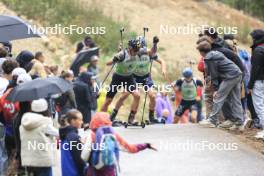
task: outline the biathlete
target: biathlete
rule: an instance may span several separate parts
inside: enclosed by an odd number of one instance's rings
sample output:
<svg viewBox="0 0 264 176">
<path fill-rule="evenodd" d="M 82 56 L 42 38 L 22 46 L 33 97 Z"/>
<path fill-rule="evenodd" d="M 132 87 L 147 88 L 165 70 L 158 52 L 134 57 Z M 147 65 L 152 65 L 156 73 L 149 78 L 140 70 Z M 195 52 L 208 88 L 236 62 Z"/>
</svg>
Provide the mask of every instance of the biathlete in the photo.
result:
<svg viewBox="0 0 264 176">
<path fill-rule="evenodd" d="M 174 119 L 174 123 L 178 123 L 180 119 L 186 110 L 189 110 L 191 113 L 191 120 L 194 124 L 195 123 L 200 119 L 197 119 L 197 112 L 199 107 L 200 109 L 200 105 L 202 98 L 202 89 L 203 85 L 202 81 L 197 79 L 193 77 L 193 72 L 191 68 L 185 68 L 182 73 L 183 77 L 182 79 L 177 80 L 175 85 L 173 85 L 176 93 L 180 92 L 181 96 L 181 100 L 179 105 L 175 113 Z"/>
<path fill-rule="evenodd" d="M 132 105 L 130 114 L 133 115 L 136 111 L 138 107 L 137 107 L 139 103 L 140 95 L 137 89 L 136 88 L 136 83 L 133 76 L 136 64 L 134 63 L 139 59 L 138 52 L 140 48 L 140 41 L 136 39 L 132 39 L 134 40 L 129 40 L 127 49 L 124 49 L 114 56 L 113 60 L 107 63 L 108 66 L 115 64 L 115 72 L 113 73 L 112 80 L 110 84 L 110 87 L 107 93 L 105 101 L 101 109 L 101 111 L 106 112 L 108 108 L 116 94 L 119 88 L 124 88 L 124 91 L 128 92 L 133 95 L 134 101 Z"/>
<path fill-rule="evenodd" d="M 149 108 L 149 121 L 152 123 L 158 123 L 158 120 L 154 118 L 155 106 L 155 93 L 153 90 L 154 83 L 151 77 L 151 70 L 152 62 L 155 61 L 161 65 L 161 71 L 164 77 L 166 78 L 166 66 L 163 60 L 157 57 L 157 44 L 159 41 L 158 37 L 154 37 L 153 40 L 153 46 L 151 50 L 147 50 L 146 42 L 144 37 L 140 36 L 136 39 L 140 42 L 140 50 L 138 51 L 138 55 L 137 59 L 135 63 L 135 69 L 133 70 L 133 74 L 135 82 L 136 82 L 137 86 L 141 86 L 145 89 L 144 90 L 148 95 L 150 99 Z M 111 121 L 115 121 L 118 111 L 130 94 L 129 92 L 125 91 L 117 102 L 115 108 L 112 113 L 111 116 Z M 135 111 L 131 111 L 128 118 L 128 124 L 132 124 L 136 125 L 136 123 L 134 123 L 135 116 L 137 112 L 136 108 Z M 139 101 L 134 97 L 134 101 L 135 105 L 136 103 L 138 104 L 133 106 L 137 108 L 138 108 Z M 119 126 L 119 124 L 117 123 L 113 123 L 113 125 Z"/>
</svg>

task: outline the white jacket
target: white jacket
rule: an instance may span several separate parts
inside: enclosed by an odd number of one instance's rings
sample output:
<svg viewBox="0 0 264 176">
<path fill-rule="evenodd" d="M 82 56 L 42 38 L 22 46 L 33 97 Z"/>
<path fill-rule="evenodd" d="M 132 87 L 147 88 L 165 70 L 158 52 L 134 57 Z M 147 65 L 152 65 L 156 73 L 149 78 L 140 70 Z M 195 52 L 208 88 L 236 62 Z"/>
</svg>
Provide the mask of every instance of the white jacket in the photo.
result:
<svg viewBox="0 0 264 176">
<path fill-rule="evenodd" d="M 36 113 L 29 112 L 24 114 L 22 118 L 20 129 L 21 147 L 21 154 L 22 166 L 43 167 L 48 167 L 53 166 L 55 162 L 56 150 L 56 141 L 54 137 L 58 135 L 58 130 L 52 126 L 52 119 Z"/>
</svg>

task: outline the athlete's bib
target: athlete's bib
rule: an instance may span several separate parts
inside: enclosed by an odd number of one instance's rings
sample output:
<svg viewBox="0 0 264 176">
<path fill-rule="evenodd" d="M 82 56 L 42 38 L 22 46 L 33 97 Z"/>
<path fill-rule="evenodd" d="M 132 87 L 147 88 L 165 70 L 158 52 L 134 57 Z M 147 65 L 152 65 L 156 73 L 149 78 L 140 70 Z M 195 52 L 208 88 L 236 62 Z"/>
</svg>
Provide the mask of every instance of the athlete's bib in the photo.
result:
<svg viewBox="0 0 264 176">
<path fill-rule="evenodd" d="M 182 98 L 183 100 L 192 101 L 196 99 L 197 93 L 197 87 L 195 81 L 193 80 L 190 82 L 189 83 L 184 80 L 182 84 L 181 89 Z"/>
<path fill-rule="evenodd" d="M 137 76 L 144 76 L 148 74 L 149 74 L 150 70 L 151 61 L 150 60 L 150 56 L 148 54 L 145 54 L 141 55 L 138 59 L 136 63 L 136 67 L 134 71 L 134 74 Z"/>
<path fill-rule="evenodd" d="M 121 54 L 117 57 L 124 57 L 123 61 L 121 62 L 117 62 L 116 64 L 115 73 L 119 75 L 126 76 L 127 76 L 131 75 L 134 71 L 136 67 L 136 65 L 135 64 L 139 57 L 139 56 L 135 55 L 137 56 L 131 56 L 125 51 L 124 53 L 122 50 L 122 54 Z"/>
</svg>

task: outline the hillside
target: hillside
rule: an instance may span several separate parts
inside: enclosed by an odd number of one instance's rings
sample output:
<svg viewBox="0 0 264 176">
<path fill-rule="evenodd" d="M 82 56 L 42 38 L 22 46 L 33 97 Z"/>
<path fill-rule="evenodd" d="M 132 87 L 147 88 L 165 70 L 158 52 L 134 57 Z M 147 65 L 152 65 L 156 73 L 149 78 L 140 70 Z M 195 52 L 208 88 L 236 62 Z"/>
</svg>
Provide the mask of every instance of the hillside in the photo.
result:
<svg viewBox="0 0 264 176">
<path fill-rule="evenodd" d="M 67 69 L 69 61 L 65 64 L 64 60 L 71 60 L 75 47 L 71 45 L 67 38 L 64 36 L 60 35 L 60 36 L 51 35 L 49 36 L 45 36 L 41 38 L 33 38 L 20 40 L 12 41 L 13 47 L 13 55 L 16 56 L 20 51 L 24 50 L 28 50 L 34 53 L 38 51 L 42 51 L 45 55 L 47 58 L 47 64 L 58 65 L 62 63 L 62 67 Z M 0 14 L 7 15 L 17 15 L 17 13 L 7 8 L 4 4 L 0 2 Z M 28 22 L 32 25 L 42 26 L 42 24 L 37 21 L 34 21 L 23 16 L 21 16 L 24 20 Z"/>
<path fill-rule="evenodd" d="M 147 35 L 149 41 L 153 35 L 157 35 L 161 38 L 160 47 L 165 49 L 161 53 L 162 58 L 164 58 L 170 66 L 168 70 L 172 73 L 178 72 L 174 69 L 180 68 L 184 65 L 189 65 L 187 61 L 196 60 L 200 57 L 195 48 L 195 43 L 197 39 L 197 35 L 195 34 L 186 35 L 182 34 L 170 34 L 160 33 L 160 26 L 168 26 L 173 29 L 174 28 L 190 25 L 199 26 L 209 24 L 207 25 L 220 26 L 233 26 L 238 27 L 238 31 L 242 36 L 250 30 L 249 27 L 254 28 L 264 28 L 264 23 L 246 15 L 225 5 L 212 1 L 193 1 L 189 0 L 185 1 L 179 0 L 166 0 L 162 1 L 156 0 L 151 1 L 145 0 L 109 0 L 105 3 L 99 0 L 93 0 L 92 3 L 97 5 L 98 8 L 102 9 L 105 15 L 108 15 L 118 21 L 128 21 L 132 29 L 139 33 L 142 33 L 142 29 L 145 25 L 151 29 Z M 87 0 L 82 0 L 82 2 L 87 2 Z M 180 63 L 181 67 L 177 67 Z"/>
</svg>

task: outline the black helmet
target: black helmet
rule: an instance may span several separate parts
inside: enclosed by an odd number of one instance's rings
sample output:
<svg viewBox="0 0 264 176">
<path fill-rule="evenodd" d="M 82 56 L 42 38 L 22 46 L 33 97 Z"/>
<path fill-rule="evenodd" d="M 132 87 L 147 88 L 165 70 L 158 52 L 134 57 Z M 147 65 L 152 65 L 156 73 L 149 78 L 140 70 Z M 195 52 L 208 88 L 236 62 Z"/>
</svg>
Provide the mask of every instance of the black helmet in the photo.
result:
<svg viewBox="0 0 264 176">
<path fill-rule="evenodd" d="M 128 46 L 132 48 L 135 52 L 139 51 L 141 44 L 139 40 L 137 39 L 133 39 L 128 41 Z"/>
</svg>

